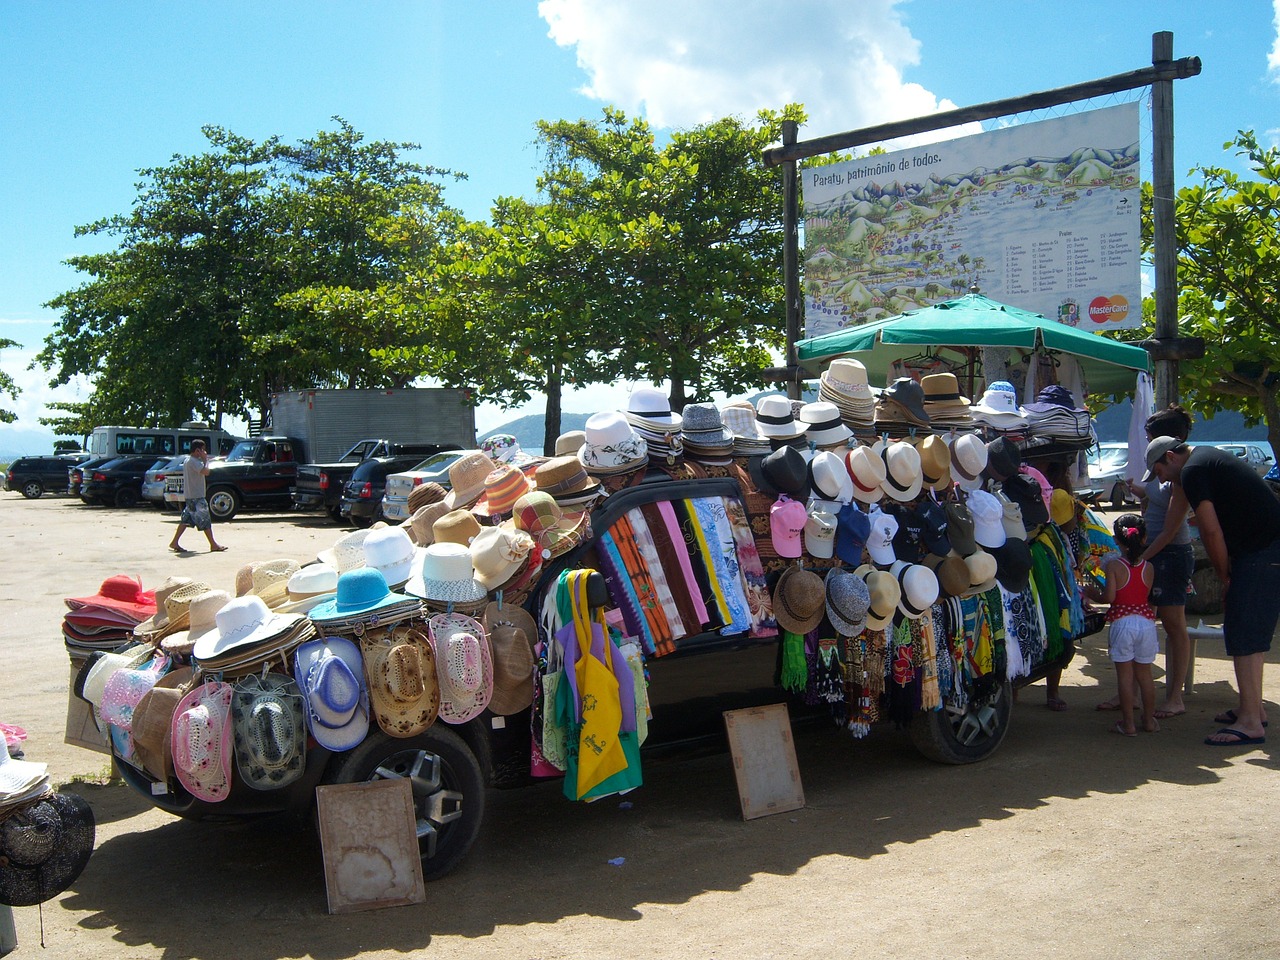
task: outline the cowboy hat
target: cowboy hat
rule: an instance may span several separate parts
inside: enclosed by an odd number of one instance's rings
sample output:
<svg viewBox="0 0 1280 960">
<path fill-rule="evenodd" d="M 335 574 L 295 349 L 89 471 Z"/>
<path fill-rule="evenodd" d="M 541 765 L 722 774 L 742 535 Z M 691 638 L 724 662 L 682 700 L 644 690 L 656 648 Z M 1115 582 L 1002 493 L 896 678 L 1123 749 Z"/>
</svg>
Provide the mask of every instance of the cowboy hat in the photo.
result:
<svg viewBox="0 0 1280 960">
<path fill-rule="evenodd" d="M 515 605 L 492 602 L 486 607 L 481 621 L 489 637 L 492 649 L 494 678 L 492 695 L 487 709 L 495 715 L 506 716 L 518 713 L 533 704 L 535 666 L 533 646 L 537 638 L 537 628 L 533 617 L 526 609 Z"/>
<path fill-rule="evenodd" d="M 400 738 L 414 737 L 428 728 L 438 716 L 440 695 L 436 671 L 435 654 L 425 636 L 416 629 L 401 624 L 386 639 L 367 634 L 360 641 L 372 713 L 380 728 L 390 736 Z"/>
<path fill-rule="evenodd" d="M 440 696 L 439 718 L 448 724 L 461 724 L 479 715 L 488 705 L 492 697 L 494 676 L 491 649 L 484 627 L 472 617 L 452 613 L 435 615 L 428 621 L 428 633 L 435 652 Z"/>
<path fill-rule="evenodd" d="M 284 787 L 300 778 L 306 766 L 306 734 L 302 692 L 293 678 L 278 672 L 264 675 L 253 674 L 234 683 L 231 705 L 231 715 L 235 761 L 241 780 L 255 790 L 270 790 Z"/>
<path fill-rule="evenodd" d="M 368 731 L 369 702 L 361 654 L 353 642 L 345 638 L 332 636 L 304 642 L 295 653 L 294 677 L 305 698 L 307 728 L 320 746 L 333 752 L 342 752 L 353 748 L 363 740 Z"/>
<path fill-rule="evenodd" d="M 229 795 L 231 784 L 232 735 L 229 724 L 232 687 L 226 683 L 210 679 L 189 691 L 176 707 L 171 726 L 171 738 L 175 773 L 180 783 L 193 797 L 210 803 L 223 801 Z"/>
</svg>

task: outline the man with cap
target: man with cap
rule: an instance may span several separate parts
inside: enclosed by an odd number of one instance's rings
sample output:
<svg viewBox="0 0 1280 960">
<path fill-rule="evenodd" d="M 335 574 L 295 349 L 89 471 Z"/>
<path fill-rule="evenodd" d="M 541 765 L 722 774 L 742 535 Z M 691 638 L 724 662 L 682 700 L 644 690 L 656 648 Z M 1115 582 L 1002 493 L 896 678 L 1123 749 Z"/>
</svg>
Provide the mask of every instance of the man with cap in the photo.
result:
<svg viewBox="0 0 1280 960">
<path fill-rule="evenodd" d="M 1280 502 L 1245 462 L 1215 447 L 1190 447 L 1182 439 L 1163 435 L 1149 442 L 1146 452 L 1147 479 L 1154 478 L 1180 486 L 1195 516 L 1202 542 L 1222 584 L 1224 603 L 1224 638 L 1226 651 L 1233 658 L 1240 700 L 1229 725 L 1204 740 L 1207 745 L 1230 747 L 1265 743 L 1265 715 L 1262 703 L 1263 666 L 1280 613 Z"/>
</svg>

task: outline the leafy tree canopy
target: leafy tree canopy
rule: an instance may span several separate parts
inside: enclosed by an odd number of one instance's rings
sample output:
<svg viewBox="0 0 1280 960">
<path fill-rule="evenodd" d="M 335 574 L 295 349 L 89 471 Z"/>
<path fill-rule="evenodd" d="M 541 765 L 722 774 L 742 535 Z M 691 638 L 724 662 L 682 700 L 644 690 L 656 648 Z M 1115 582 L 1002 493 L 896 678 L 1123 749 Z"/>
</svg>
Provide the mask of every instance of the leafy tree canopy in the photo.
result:
<svg viewBox="0 0 1280 960">
<path fill-rule="evenodd" d="M 20 391 L 10 375 L 0 369 L 0 396 L 7 395 L 16 399 Z M 12 423 L 17 419 L 16 414 L 0 407 L 0 423 Z M 21 346 L 15 341 L 0 337 L 0 350 Z"/>
</svg>

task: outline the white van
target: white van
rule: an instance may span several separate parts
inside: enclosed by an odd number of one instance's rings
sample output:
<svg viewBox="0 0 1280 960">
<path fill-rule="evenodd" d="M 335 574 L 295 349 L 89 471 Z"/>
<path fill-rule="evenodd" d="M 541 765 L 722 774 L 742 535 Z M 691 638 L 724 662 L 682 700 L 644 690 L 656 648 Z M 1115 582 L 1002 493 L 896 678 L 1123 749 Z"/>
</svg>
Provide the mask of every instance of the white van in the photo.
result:
<svg viewBox="0 0 1280 960">
<path fill-rule="evenodd" d="M 210 456 L 225 456 L 239 439 L 221 430 L 215 430 L 206 423 L 188 422 L 177 428 L 152 428 L 121 426 L 107 426 L 95 427 L 90 435 L 86 450 L 94 457 L 137 456 L 153 455 L 157 458 L 189 454 L 193 440 L 200 439 L 204 441 Z"/>
</svg>

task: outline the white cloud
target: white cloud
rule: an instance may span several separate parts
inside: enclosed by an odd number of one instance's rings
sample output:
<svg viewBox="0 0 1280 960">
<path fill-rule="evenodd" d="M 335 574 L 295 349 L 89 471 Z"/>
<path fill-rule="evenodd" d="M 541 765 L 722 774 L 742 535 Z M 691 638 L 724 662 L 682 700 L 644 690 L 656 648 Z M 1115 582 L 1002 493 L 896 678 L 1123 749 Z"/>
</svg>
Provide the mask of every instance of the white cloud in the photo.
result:
<svg viewBox="0 0 1280 960">
<path fill-rule="evenodd" d="M 87 382 L 82 378 L 76 378 L 69 384 L 51 388 L 48 384 L 51 374 L 40 367 L 28 369 L 41 346 L 12 348 L 0 351 L 0 368 L 9 375 L 21 392 L 16 399 L 6 394 L 0 397 L 0 408 L 12 411 L 19 416 L 14 428 L 43 429 L 37 420 L 52 413 L 48 408 L 48 403 L 78 401 L 86 399 L 91 392 Z"/>
<path fill-rule="evenodd" d="M 1276 33 L 1268 58 L 1268 69 L 1274 81 L 1280 83 L 1280 0 L 1273 0 L 1273 27 Z"/>
<path fill-rule="evenodd" d="M 559 46 L 575 47 L 578 63 L 589 78 L 581 93 L 634 114 L 641 113 L 657 128 L 684 128 L 732 114 L 750 119 L 758 108 L 778 109 L 790 102 L 803 102 L 810 117 L 800 136 L 805 139 L 955 108 L 954 104 L 903 78 L 903 70 L 919 63 L 919 43 L 897 16 L 897 0 L 801 0 L 781 6 L 768 0 L 742 0 L 732 5 L 695 0 L 651 0 L 643 5 L 626 0 L 542 0 L 537 10 L 549 25 L 549 35 Z M 961 135 L 953 130 L 931 135 L 931 139 Z"/>
</svg>

